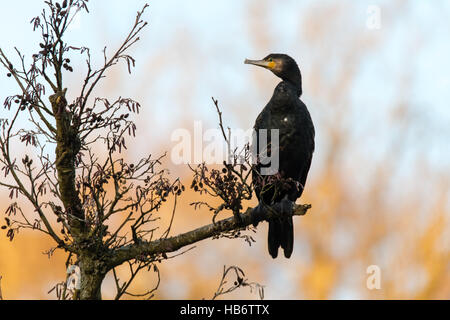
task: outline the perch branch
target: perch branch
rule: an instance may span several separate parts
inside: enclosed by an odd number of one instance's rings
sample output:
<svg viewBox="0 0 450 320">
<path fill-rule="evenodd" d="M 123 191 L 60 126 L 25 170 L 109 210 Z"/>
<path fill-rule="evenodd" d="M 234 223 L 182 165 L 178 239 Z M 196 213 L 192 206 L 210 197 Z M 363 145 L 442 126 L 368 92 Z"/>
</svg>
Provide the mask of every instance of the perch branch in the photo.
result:
<svg viewBox="0 0 450 320">
<path fill-rule="evenodd" d="M 272 210 L 267 210 L 253 219 L 252 214 L 254 208 L 248 208 L 245 213 L 240 214 L 240 221 L 236 220 L 234 216 L 216 222 L 176 236 L 168 238 L 164 238 L 153 241 L 142 241 L 138 243 L 133 243 L 118 249 L 114 252 L 110 262 L 113 268 L 127 261 L 139 256 L 152 255 L 176 251 L 183 247 L 190 245 L 205 239 L 217 236 L 223 233 L 246 228 L 250 225 L 276 217 L 278 214 Z M 295 205 L 292 215 L 297 216 L 305 215 L 312 206 L 308 204 L 303 205 Z"/>
</svg>

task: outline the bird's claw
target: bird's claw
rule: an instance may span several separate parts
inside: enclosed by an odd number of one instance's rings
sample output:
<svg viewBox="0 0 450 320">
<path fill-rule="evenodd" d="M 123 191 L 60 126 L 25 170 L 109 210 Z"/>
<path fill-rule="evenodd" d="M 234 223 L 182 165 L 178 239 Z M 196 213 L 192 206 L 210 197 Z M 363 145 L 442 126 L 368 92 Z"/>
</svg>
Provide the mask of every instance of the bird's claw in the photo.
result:
<svg viewBox="0 0 450 320">
<path fill-rule="evenodd" d="M 292 212 L 294 207 L 294 203 L 288 199 L 286 198 L 285 198 L 275 205 L 275 207 L 276 211 L 280 213 L 280 216 L 287 216 L 292 215 Z"/>
</svg>

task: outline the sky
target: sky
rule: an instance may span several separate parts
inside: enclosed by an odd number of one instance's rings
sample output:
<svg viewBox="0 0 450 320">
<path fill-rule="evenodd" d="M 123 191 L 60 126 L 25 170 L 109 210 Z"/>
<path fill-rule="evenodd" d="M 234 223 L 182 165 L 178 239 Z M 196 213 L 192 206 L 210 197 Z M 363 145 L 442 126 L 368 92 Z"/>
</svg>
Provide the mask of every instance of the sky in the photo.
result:
<svg viewBox="0 0 450 320">
<path fill-rule="evenodd" d="M 189 116 L 212 123 L 216 122 L 216 115 L 211 105 L 210 96 L 217 97 L 225 109 L 230 106 L 233 110 L 226 119 L 229 127 L 252 127 L 252 118 L 235 116 L 240 103 L 263 106 L 270 96 L 270 88 L 263 96 L 248 84 L 249 76 L 262 71 L 250 69 L 242 63 L 245 58 L 261 58 L 271 51 L 295 53 L 305 78 L 309 69 L 308 62 L 315 52 L 309 52 L 306 44 L 299 44 L 299 29 L 304 22 L 302 12 L 334 1 L 326 1 L 315 4 L 310 1 L 261 2 L 261 6 L 270 7 L 267 35 L 277 45 L 264 48 L 264 44 L 257 52 L 251 38 L 261 37 L 247 24 L 252 14 L 248 9 L 249 1 L 193 1 L 185 2 L 172 0 L 168 1 L 151 1 L 145 17 L 149 24 L 142 34 L 140 43 L 133 48 L 132 52 L 137 60 L 136 69 L 132 75 L 127 75 L 125 66 L 119 67 L 119 76 L 125 80 L 107 86 L 106 90 L 121 90 L 120 95 L 128 95 L 152 105 L 151 114 L 161 120 L 154 124 L 156 130 L 167 135 L 186 118 L 186 108 L 180 112 L 177 99 L 188 98 Z M 353 10 L 355 18 L 352 25 L 343 24 L 334 30 L 338 35 L 350 28 L 366 28 L 369 6 L 374 5 L 380 7 L 381 19 L 381 29 L 366 31 L 384 38 L 385 43 L 373 52 L 368 54 L 363 61 L 351 94 L 352 104 L 358 106 L 352 121 L 358 136 L 358 127 L 367 128 L 367 123 L 384 116 L 379 110 L 388 107 L 396 95 L 400 77 L 405 76 L 405 71 L 411 73 L 411 95 L 423 121 L 425 132 L 421 137 L 426 144 L 433 140 L 426 148 L 433 165 L 442 165 L 443 158 L 448 157 L 445 146 L 449 129 L 450 114 L 448 104 L 449 98 L 450 43 L 444 39 L 450 30 L 447 20 L 450 10 L 448 1 L 425 2 L 421 1 L 408 1 L 407 12 L 398 19 L 391 19 L 389 10 L 382 11 L 386 1 L 344 1 L 339 4 L 346 10 Z M 143 7 L 146 1 L 131 1 L 126 5 L 119 1 L 92 1 L 89 5 L 91 14 L 81 16 L 74 24 L 69 39 L 93 49 L 94 61 L 101 62 L 102 56 L 101 51 L 106 43 L 110 50 L 117 47 L 128 31 L 136 11 Z M 16 46 L 26 53 L 36 51 L 36 34 L 31 32 L 31 25 L 22 22 L 30 20 L 42 6 L 40 1 L 13 1 L 0 14 L 3 24 L 11 26 L 12 32 L 5 32 L 0 35 L 0 42 L 4 50 L 11 55 Z M 330 73 L 338 62 L 339 56 L 331 53 L 339 50 L 337 42 L 330 45 L 325 43 L 318 47 L 329 51 Z M 14 87 L 11 79 L 1 77 L 0 82 L 2 93 L 9 93 Z M 80 83 L 85 70 L 81 69 L 68 77 L 70 85 Z M 320 98 L 309 95 L 307 81 L 304 85 L 304 100 L 321 103 Z M 243 95 L 248 95 L 248 101 L 235 101 Z M 276 79 L 268 74 L 263 76 L 276 84 Z M 418 54 L 409 59 L 410 52 L 419 50 Z M 158 139 L 151 139 L 157 144 L 166 143 Z M 387 135 L 391 134 L 389 128 L 383 128 Z M 385 25 L 383 19 L 389 19 L 389 25 Z M 180 81 L 174 89 L 173 84 L 176 80 Z M 158 64 L 159 59 L 164 70 Z"/>
</svg>

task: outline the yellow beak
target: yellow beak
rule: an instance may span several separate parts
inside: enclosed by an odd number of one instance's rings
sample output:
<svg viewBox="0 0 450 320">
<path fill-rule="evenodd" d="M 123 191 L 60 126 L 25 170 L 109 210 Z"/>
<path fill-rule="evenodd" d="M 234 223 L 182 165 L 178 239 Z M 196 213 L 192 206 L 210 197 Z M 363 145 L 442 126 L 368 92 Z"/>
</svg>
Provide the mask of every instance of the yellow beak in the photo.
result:
<svg viewBox="0 0 450 320">
<path fill-rule="evenodd" d="M 270 62 L 265 60 L 253 60 L 245 59 L 244 63 L 246 64 L 250 64 L 262 67 L 269 69 L 271 69 L 275 66 L 275 62 L 271 61 Z"/>
</svg>

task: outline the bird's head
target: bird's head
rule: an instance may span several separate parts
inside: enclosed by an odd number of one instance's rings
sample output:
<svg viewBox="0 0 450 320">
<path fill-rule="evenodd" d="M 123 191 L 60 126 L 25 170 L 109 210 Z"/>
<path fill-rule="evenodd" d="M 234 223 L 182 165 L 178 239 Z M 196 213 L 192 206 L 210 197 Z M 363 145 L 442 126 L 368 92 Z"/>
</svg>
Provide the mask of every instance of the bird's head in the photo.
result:
<svg viewBox="0 0 450 320">
<path fill-rule="evenodd" d="M 302 83 L 300 70 L 295 60 L 289 56 L 285 54 L 270 54 L 261 60 L 252 60 L 246 59 L 244 63 L 259 66 L 267 69 L 273 72 L 277 76 L 285 81 L 291 82 L 299 91 L 299 96 L 301 93 L 301 87 Z"/>
</svg>

